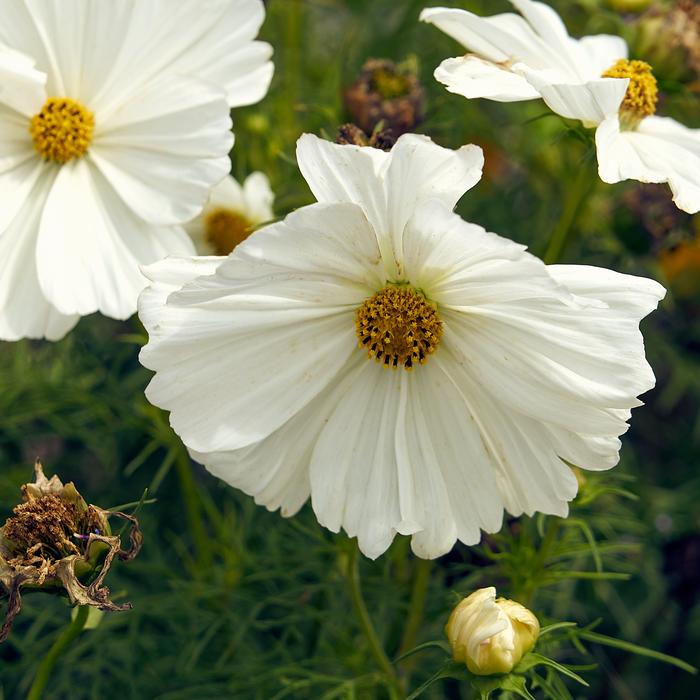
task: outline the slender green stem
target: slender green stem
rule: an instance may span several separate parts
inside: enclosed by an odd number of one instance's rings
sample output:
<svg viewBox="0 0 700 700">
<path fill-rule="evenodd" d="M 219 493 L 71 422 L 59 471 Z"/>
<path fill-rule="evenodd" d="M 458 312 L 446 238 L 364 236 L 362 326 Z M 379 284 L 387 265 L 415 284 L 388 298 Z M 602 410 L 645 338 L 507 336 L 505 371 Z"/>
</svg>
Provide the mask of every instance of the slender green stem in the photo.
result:
<svg viewBox="0 0 700 700">
<path fill-rule="evenodd" d="M 597 182 L 597 175 L 595 171 L 595 157 L 589 152 L 580 162 L 577 175 L 567 191 L 561 216 L 551 236 L 543 258 L 545 263 L 552 264 L 560 260 L 568 244 L 573 230 L 573 226 L 585 200 Z"/>
<path fill-rule="evenodd" d="M 348 569 L 348 576 L 353 606 L 360 626 L 366 638 L 372 655 L 377 665 L 387 678 L 392 698 L 399 698 L 399 682 L 395 671 L 379 639 L 370 617 L 362 594 L 359 569 L 359 551 L 356 544 L 351 551 Z"/>
<path fill-rule="evenodd" d="M 202 517 L 202 509 L 192 474 L 192 466 L 189 457 L 184 449 L 180 448 L 175 461 L 180 487 L 181 495 L 183 499 L 187 521 L 195 546 L 198 563 L 204 567 L 211 564 L 211 556 L 210 545 Z"/>
<path fill-rule="evenodd" d="M 430 575 L 432 567 L 432 561 L 423 559 L 416 559 L 415 572 L 408 615 L 399 651 L 399 655 L 405 654 L 415 646 L 418 632 L 423 619 L 427 591 L 430 580 Z"/>
<path fill-rule="evenodd" d="M 59 658 L 75 638 L 81 633 L 88 619 L 89 606 L 85 605 L 78 608 L 76 616 L 67 627 L 63 629 L 40 664 L 33 682 L 27 696 L 27 700 L 40 700 L 48 683 L 51 674 Z"/>
</svg>

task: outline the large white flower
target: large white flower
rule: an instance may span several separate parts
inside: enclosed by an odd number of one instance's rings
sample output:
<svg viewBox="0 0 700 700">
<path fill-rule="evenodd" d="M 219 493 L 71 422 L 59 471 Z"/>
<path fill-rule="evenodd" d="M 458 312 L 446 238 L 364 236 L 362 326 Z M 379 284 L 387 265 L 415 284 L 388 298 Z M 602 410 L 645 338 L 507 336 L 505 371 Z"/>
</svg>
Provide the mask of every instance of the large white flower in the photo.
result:
<svg viewBox="0 0 700 700">
<path fill-rule="evenodd" d="M 271 77 L 270 46 L 253 40 L 265 15 L 261 0 L 210 0 L 206 2 L 158 0 L 0 0 L 0 301 L 0 338 L 14 340 L 23 337 L 61 338 L 81 316 L 97 311 L 118 319 L 134 313 L 137 297 L 146 282 L 138 267 L 173 253 L 193 253 L 193 245 L 180 225 L 197 216 L 215 184 L 229 171 L 228 153 L 232 144 L 230 106 L 253 103 L 265 94 Z"/>
<path fill-rule="evenodd" d="M 255 232 L 227 258 L 166 259 L 145 270 L 153 284 L 140 297 L 140 315 L 151 337 L 140 360 L 156 372 L 147 390 L 148 399 L 171 412 L 170 422 L 197 460 L 222 479 L 254 496 L 257 502 L 290 516 L 310 497 L 320 523 L 334 531 L 344 528 L 371 558 L 386 550 L 396 533 L 411 535 L 414 552 L 433 558 L 448 551 L 457 539 L 471 545 L 480 539 L 480 529 L 498 531 L 504 509 L 513 514 L 544 512 L 565 516 L 578 484 L 568 463 L 592 470 L 608 469 L 618 462 L 619 439 L 639 395 L 655 384 L 645 357 L 638 321 L 656 307 L 665 290 L 654 281 L 586 266 L 547 266 L 514 243 L 458 218 L 451 210 L 460 196 L 480 179 L 483 156 L 476 146 L 447 151 L 421 136 L 403 135 L 389 154 L 372 148 L 335 145 L 306 134 L 299 141 L 297 155 L 301 170 L 319 202 Z"/>
<path fill-rule="evenodd" d="M 275 199 L 268 179 L 262 172 L 254 172 L 249 175 L 242 185 L 232 176 L 228 176 L 213 189 L 201 215 L 187 225 L 186 229 L 193 241 L 197 252 L 202 255 L 227 255 L 252 232 L 255 227 L 272 220 L 273 216 L 272 205 Z"/>
<path fill-rule="evenodd" d="M 560 17 L 548 5 L 530 0 L 510 0 L 522 15 L 507 13 L 484 18 L 464 10 L 438 7 L 426 9 L 421 13 L 421 20 L 431 23 L 458 41 L 470 52 L 466 55 L 445 60 L 435 71 L 435 77 L 451 91 L 469 98 L 484 98 L 506 102 L 542 98 L 552 110 L 563 117 L 580 120 L 586 127 L 597 127 L 596 138 L 600 177 L 604 182 L 613 183 L 626 179 L 669 184 L 678 207 L 693 214 L 700 209 L 700 130 L 688 128 L 672 119 L 655 116 L 658 89 L 649 65 L 639 61 L 628 61 L 628 46 L 622 37 L 606 35 L 587 36 L 580 39 L 570 37 Z"/>
</svg>

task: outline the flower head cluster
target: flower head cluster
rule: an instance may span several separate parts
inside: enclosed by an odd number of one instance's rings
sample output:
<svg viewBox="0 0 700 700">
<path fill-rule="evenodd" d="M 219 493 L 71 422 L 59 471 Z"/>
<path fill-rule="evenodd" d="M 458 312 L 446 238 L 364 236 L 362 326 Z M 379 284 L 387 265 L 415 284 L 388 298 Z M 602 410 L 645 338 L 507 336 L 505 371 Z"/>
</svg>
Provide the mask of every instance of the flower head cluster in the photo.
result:
<svg viewBox="0 0 700 700">
<path fill-rule="evenodd" d="M 451 210 L 463 193 L 479 181 L 484 157 L 475 145 L 448 151 L 422 136 L 404 134 L 389 153 L 370 147 L 332 144 L 307 134 L 298 141 L 299 168 L 319 201 L 249 235 L 227 258 L 171 258 L 145 269 L 153 284 L 140 297 L 140 316 L 151 336 L 140 360 L 156 372 L 146 392 L 151 402 L 171 412 L 170 421 L 195 458 L 220 478 L 254 496 L 257 502 L 291 516 L 310 498 L 319 521 L 334 532 L 344 528 L 370 558 L 384 553 L 396 534 L 412 535 L 412 548 L 421 557 L 436 557 L 448 551 L 457 540 L 474 545 L 482 531 L 498 531 L 505 510 L 515 515 L 539 511 L 565 516 L 578 485 L 570 465 L 597 470 L 611 468 L 618 460 L 619 441 L 638 396 L 655 384 L 637 324 L 665 294 L 656 282 L 589 266 L 546 266 L 521 246 L 462 220 Z"/>
<path fill-rule="evenodd" d="M 628 48 L 623 38 L 615 36 L 597 35 L 575 39 L 570 36 L 559 16 L 546 4 L 532 0 L 510 0 L 521 14 L 508 13 L 483 18 L 465 10 L 436 7 L 423 10 L 420 19 L 435 25 L 467 48 L 468 55 L 445 60 L 435 71 L 435 77 L 451 91 L 469 98 L 485 98 L 505 102 L 541 99 L 556 113 L 566 118 L 580 120 L 585 126 L 595 127 L 599 174 L 603 182 L 612 183 L 627 179 L 669 184 L 678 207 L 693 214 L 700 210 L 700 130 L 687 128 L 673 119 L 656 116 L 657 84 L 650 65 L 642 61 L 628 60 Z"/>
<path fill-rule="evenodd" d="M 228 154 L 233 143 L 229 107 L 254 103 L 263 97 L 271 80 L 270 46 L 254 40 L 265 14 L 261 0 L 212 0 L 207 3 L 129 0 L 97 3 L 92 0 L 18 0 L 4 4 L 0 33 L 0 339 L 13 340 L 23 337 L 61 338 L 83 315 L 98 311 L 115 318 L 125 319 L 135 311 L 137 295 L 146 283 L 138 267 L 172 253 L 189 254 L 195 251 L 182 225 L 199 214 L 212 189 L 229 171 Z"/>
<path fill-rule="evenodd" d="M 21 589 L 25 588 L 54 590 L 65 592 L 73 604 L 94 606 L 102 610 L 116 611 L 130 609 L 129 603 L 119 605 L 111 601 L 104 580 L 115 557 L 125 561 L 133 559 L 141 549 L 142 539 L 137 521 L 131 516 L 118 512 L 109 512 L 86 502 L 79 493 L 72 482 L 64 485 L 56 475 L 46 479 L 41 463 L 35 465 L 35 481 L 22 486 L 23 502 L 15 507 L 13 514 L 0 529 L 0 595 L 7 598 L 5 620 L 0 635 L 0 641 L 4 641 L 10 631 L 14 619 L 21 609 Z M 125 519 L 132 525 L 128 550 L 122 549 L 120 536 L 112 535 L 108 519 L 113 516 Z M 95 579 L 86 585 L 82 581 L 91 577 Z"/>
</svg>

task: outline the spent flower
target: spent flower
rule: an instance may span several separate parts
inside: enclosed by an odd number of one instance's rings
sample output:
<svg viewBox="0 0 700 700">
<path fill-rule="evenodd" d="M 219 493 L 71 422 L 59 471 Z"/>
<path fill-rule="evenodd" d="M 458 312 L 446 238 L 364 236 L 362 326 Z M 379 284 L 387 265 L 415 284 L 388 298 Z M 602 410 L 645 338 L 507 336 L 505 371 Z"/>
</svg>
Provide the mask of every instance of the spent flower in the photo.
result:
<svg viewBox="0 0 700 700">
<path fill-rule="evenodd" d="M 21 607 L 21 590 L 52 590 L 66 594 L 74 605 L 90 605 L 102 610 L 119 611 L 130 609 L 132 604 L 116 604 L 110 598 L 110 591 L 103 583 L 115 557 L 123 561 L 129 561 L 137 555 L 142 545 L 142 538 L 137 520 L 132 516 L 119 512 L 111 512 L 86 502 L 71 482 L 64 485 L 56 475 L 46 479 L 41 463 L 35 464 L 35 481 L 22 486 L 23 502 L 16 506 L 0 531 L 0 597 L 7 597 L 5 621 L 0 632 L 0 642 L 5 640 Z M 109 517 L 120 517 L 131 524 L 128 548 L 123 550 L 120 537 L 112 534 L 109 525 Z"/>
</svg>

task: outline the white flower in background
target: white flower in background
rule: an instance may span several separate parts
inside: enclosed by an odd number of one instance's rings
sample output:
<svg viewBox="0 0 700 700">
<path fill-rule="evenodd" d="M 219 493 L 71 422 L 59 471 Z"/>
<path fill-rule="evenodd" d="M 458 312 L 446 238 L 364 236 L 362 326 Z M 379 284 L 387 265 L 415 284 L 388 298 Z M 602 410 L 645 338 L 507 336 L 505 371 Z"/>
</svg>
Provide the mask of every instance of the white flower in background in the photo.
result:
<svg viewBox="0 0 700 700">
<path fill-rule="evenodd" d="M 456 662 L 464 662 L 471 672 L 478 675 L 508 674 L 533 647 L 539 635 L 540 629 L 539 621 L 532 612 L 517 602 L 503 598 L 496 598 L 496 588 L 489 587 L 477 590 L 461 601 L 452 612 L 445 629 Z"/>
<path fill-rule="evenodd" d="M 141 354 L 141 363 L 157 372 L 146 392 L 151 402 L 171 412 L 171 424 L 195 457 L 218 477 L 254 496 L 257 502 L 290 516 L 310 497 L 319 522 L 336 533 L 342 526 L 367 556 L 378 557 L 398 534 L 413 535 L 412 547 L 419 556 L 435 557 L 449 551 L 457 538 L 470 545 L 480 540 L 480 528 L 492 532 L 500 529 L 504 509 L 515 515 L 539 511 L 565 516 L 578 485 L 569 463 L 597 471 L 614 466 L 636 396 L 654 386 L 654 376 L 645 359 L 639 320 L 656 307 L 665 290 L 654 281 L 586 266 L 547 266 L 514 243 L 458 218 L 451 210 L 462 194 L 479 180 L 484 156 L 475 145 L 447 151 L 421 136 L 404 135 L 389 153 L 371 148 L 333 144 L 305 134 L 296 150 L 300 168 L 319 203 L 300 209 L 282 221 L 257 230 L 227 258 L 166 259 L 145 270 L 153 285 L 141 295 L 139 311 L 151 338 Z"/>
<path fill-rule="evenodd" d="M 423 10 L 421 20 L 432 23 L 462 44 L 471 53 L 446 60 L 435 70 L 435 77 L 451 91 L 469 98 L 485 98 L 505 102 L 542 98 L 552 110 L 563 117 L 580 120 L 586 127 L 597 127 L 596 138 L 600 178 L 608 184 L 631 178 L 643 182 L 668 183 L 678 207 L 690 213 L 700 211 L 700 130 L 688 128 L 672 119 L 656 116 L 657 84 L 649 65 L 641 61 L 628 61 L 628 47 L 622 37 L 598 34 L 576 39 L 569 36 L 558 14 L 547 5 L 531 0 L 510 0 L 523 16 L 509 13 L 483 18 L 465 10 L 436 7 Z"/>
<path fill-rule="evenodd" d="M 224 179 L 213 189 L 209 199 L 201 215 L 187 225 L 186 229 L 193 241 L 198 254 L 221 256 L 227 255 L 253 231 L 255 227 L 272 219 L 274 196 L 267 177 L 262 172 L 254 172 L 246 178 L 242 186 L 231 175 Z"/>
<path fill-rule="evenodd" d="M 181 225 L 198 215 L 212 188 L 228 173 L 231 142 L 229 107 L 256 102 L 265 94 L 271 77 L 270 46 L 253 40 L 265 15 L 261 0 L 212 0 L 208 2 L 156 0 L 125 0 L 121 2 L 96 2 L 92 0 L 0 0 L 2 19 L 0 26 L 0 338 L 7 340 L 29 337 L 61 338 L 81 316 L 97 311 L 122 320 L 135 312 L 137 296 L 146 283 L 138 267 L 173 253 L 189 254 L 194 248 Z"/>
</svg>

